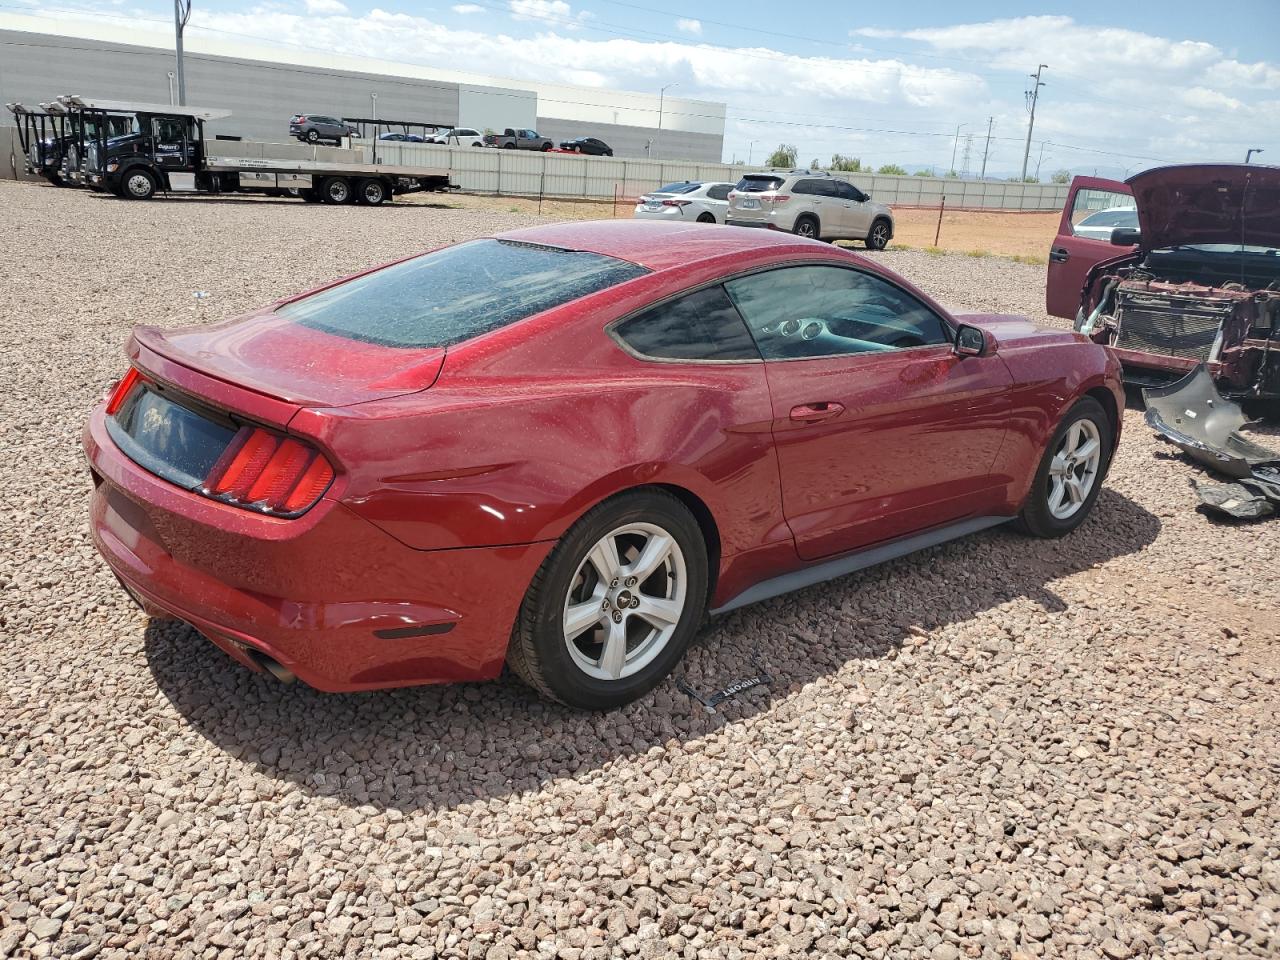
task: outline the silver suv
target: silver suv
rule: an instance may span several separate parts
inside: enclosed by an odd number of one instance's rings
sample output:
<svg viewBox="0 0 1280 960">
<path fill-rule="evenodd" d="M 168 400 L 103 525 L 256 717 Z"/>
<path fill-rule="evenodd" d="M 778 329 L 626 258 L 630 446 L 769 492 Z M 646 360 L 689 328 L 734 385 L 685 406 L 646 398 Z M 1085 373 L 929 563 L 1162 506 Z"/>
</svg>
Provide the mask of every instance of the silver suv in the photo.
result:
<svg viewBox="0 0 1280 960">
<path fill-rule="evenodd" d="M 729 194 L 729 206 L 726 219 L 727 225 L 773 229 L 821 240 L 851 239 L 863 240 L 869 249 L 883 250 L 893 236 L 893 217 L 890 207 L 871 200 L 868 195 L 846 181 L 825 173 L 800 170 L 790 172 L 746 174 Z"/>
</svg>

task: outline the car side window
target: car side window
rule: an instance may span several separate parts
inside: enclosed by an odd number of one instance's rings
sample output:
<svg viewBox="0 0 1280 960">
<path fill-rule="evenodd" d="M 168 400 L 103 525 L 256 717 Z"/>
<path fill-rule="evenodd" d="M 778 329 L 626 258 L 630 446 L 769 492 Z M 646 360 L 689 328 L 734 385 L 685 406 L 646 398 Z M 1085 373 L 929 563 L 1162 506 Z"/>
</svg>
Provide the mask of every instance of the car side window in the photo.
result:
<svg viewBox="0 0 1280 960">
<path fill-rule="evenodd" d="M 852 185 L 845 181 L 840 180 L 835 182 L 837 196 L 841 199 L 854 201 L 863 199 L 861 192 L 855 189 Z"/>
<path fill-rule="evenodd" d="M 745 320 L 764 360 L 783 360 L 880 352 L 951 343 L 951 329 L 937 313 L 907 292 L 870 273 L 841 267 L 799 266 L 771 270 L 726 281 L 727 292 Z"/>
<path fill-rule="evenodd" d="M 760 360 L 760 356 L 742 318 L 721 286 L 717 285 L 673 299 L 625 320 L 614 328 L 615 335 L 634 351 L 644 356 L 659 359 L 697 361 L 701 360 L 742 361 Z"/>
<path fill-rule="evenodd" d="M 729 192 L 732 188 L 727 184 L 713 186 L 708 188 L 707 193 L 707 197 L 714 200 L 727 201 Z"/>
<path fill-rule="evenodd" d="M 1134 210 L 1136 216 L 1136 202 L 1132 195 L 1100 189 L 1083 188 L 1076 191 L 1072 206 L 1071 221 L 1073 233 L 1087 219 L 1104 210 L 1114 212 Z"/>
</svg>

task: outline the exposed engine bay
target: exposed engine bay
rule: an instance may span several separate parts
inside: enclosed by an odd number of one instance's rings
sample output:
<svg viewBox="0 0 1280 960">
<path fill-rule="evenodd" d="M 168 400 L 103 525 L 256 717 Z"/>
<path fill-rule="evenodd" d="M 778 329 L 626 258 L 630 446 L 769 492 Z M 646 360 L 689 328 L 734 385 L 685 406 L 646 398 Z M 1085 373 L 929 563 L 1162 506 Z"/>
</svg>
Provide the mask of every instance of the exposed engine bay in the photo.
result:
<svg viewBox="0 0 1280 960">
<path fill-rule="evenodd" d="M 1183 375 L 1196 363 L 1209 363 L 1222 390 L 1228 395 L 1246 397 L 1280 397 L 1280 251 L 1263 248 L 1230 249 L 1216 244 L 1153 251 L 1125 262 L 1100 265 L 1091 279 L 1086 305 L 1077 321 L 1077 330 L 1121 352 L 1127 379 L 1146 385 L 1164 384 Z"/>
</svg>

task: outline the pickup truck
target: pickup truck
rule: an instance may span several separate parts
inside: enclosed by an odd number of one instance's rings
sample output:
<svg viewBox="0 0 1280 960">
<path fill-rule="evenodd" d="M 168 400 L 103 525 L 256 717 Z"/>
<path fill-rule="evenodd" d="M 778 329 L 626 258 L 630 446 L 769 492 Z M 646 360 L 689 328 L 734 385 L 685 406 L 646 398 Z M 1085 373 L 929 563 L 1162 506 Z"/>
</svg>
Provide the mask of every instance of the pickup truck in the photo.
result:
<svg viewBox="0 0 1280 960">
<path fill-rule="evenodd" d="M 509 149 L 517 149 L 541 151 L 545 152 L 552 150 L 554 145 L 551 139 L 539 135 L 536 130 L 506 128 L 502 134 L 487 134 L 484 139 L 485 146 Z"/>
</svg>

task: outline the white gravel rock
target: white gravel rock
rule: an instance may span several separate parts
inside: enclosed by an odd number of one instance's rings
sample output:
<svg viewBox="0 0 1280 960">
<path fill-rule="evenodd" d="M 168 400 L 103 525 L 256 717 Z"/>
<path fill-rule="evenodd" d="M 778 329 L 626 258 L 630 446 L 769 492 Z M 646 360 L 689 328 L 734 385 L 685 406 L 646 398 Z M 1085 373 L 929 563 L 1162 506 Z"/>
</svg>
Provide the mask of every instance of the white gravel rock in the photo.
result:
<svg viewBox="0 0 1280 960">
<path fill-rule="evenodd" d="M 1000 529 L 729 615 L 707 626 L 682 669 L 691 685 L 711 690 L 750 672 L 756 655 L 778 679 L 708 714 L 667 681 L 640 702 L 607 716 L 584 716 L 541 702 L 514 681 L 333 697 L 247 673 L 187 628 L 147 624 L 96 557 L 86 532 L 88 485 L 78 441 L 86 410 L 122 370 L 129 326 L 222 318 L 381 260 L 535 221 L 400 202 L 383 211 L 237 199 L 130 203 L 80 192 L 1 183 L 0 291 L 3 548 L 0 558 L 0 956 L 197 957 L 935 957 L 1274 957 L 1280 950 L 1280 750 L 1277 743 L 1280 525 L 1220 526 L 1193 512 L 1192 468 L 1155 441 L 1130 409 L 1121 451 L 1092 520 L 1064 541 L 1034 541 Z M 953 306 L 1042 315 L 1043 268 L 1000 260 L 890 252 L 878 256 Z"/>
</svg>

